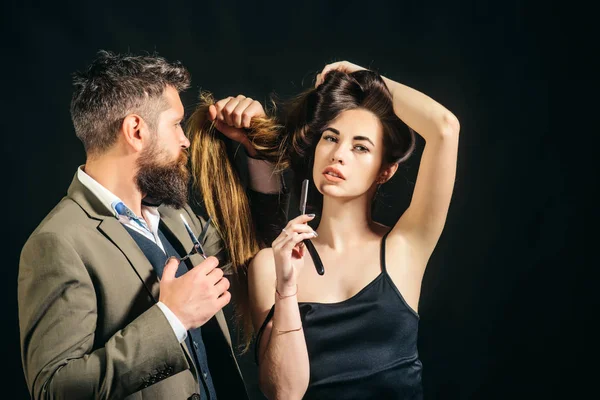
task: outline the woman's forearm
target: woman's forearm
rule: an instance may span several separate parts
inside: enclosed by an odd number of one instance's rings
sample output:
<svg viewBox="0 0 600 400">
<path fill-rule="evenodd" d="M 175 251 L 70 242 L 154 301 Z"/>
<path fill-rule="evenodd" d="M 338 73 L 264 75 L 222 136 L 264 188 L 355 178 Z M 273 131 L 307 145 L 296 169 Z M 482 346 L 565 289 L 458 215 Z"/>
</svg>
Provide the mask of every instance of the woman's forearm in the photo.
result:
<svg viewBox="0 0 600 400">
<path fill-rule="evenodd" d="M 269 399 L 301 399 L 304 395 L 308 386 L 310 370 L 306 344 L 296 295 L 283 298 L 276 298 L 275 307 L 269 338 L 259 368 L 259 379 L 261 388 Z"/>
<path fill-rule="evenodd" d="M 393 104 L 396 115 L 411 128 L 426 140 L 443 138 L 449 135 L 458 134 L 458 120 L 452 113 L 439 103 L 423 93 L 410 87 L 383 77 L 384 81 L 388 87 L 393 96 Z"/>
</svg>

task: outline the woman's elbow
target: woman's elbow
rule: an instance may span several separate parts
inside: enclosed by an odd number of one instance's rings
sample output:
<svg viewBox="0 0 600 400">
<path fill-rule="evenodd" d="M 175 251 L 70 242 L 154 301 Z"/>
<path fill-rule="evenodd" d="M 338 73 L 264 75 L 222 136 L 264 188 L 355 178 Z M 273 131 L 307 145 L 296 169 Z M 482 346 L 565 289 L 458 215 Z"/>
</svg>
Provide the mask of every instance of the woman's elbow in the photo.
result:
<svg viewBox="0 0 600 400">
<path fill-rule="evenodd" d="M 446 112 L 443 117 L 440 129 L 440 133 L 442 137 L 447 138 L 458 137 L 460 130 L 460 124 L 458 119 L 455 115 L 450 112 Z"/>
<path fill-rule="evenodd" d="M 259 377 L 258 381 L 260 390 L 268 400 L 289 400 L 302 399 L 308 387 L 309 378 L 303 379 L 296 379 L 292 382 L 282 382 L 274 376 L 261 368 L 259 371 Z"/>
</svg>

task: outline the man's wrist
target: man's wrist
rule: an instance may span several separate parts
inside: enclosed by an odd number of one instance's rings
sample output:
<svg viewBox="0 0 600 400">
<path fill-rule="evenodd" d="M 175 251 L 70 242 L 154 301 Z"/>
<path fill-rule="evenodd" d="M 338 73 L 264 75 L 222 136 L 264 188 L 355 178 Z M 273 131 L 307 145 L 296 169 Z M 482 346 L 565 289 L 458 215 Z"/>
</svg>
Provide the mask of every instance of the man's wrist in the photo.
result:
<svg viewBox="0 0 600 400">
<path fill-rule="evenodd" d="M 187 335 L 187 330 L 185 326 L 181 320 L 173 313 L 167 305 L 159 301 L 157 305 L 161 310 L 164 314 L 172 328 L 179 342 L 182 343 L 186 339 Z"/>
</svg>

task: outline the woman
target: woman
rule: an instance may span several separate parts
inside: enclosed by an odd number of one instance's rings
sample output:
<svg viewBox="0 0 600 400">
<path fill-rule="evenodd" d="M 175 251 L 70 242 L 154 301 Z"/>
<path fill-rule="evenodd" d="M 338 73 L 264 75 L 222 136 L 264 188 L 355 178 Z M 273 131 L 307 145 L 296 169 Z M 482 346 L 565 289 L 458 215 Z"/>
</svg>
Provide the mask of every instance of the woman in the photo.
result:
<svg viewBox="0 0 600 400">
<path fill-rule="evenodd" d="M 316 87 L 301 95 L 287 112 L 285 122 L 290 161 L 296 180 L 310 179 L 309 203 L 320 217 L 316 232 L 309 224 L 316 214 L 301 215 L 288 223 L 269 248 L 261 249 L 248 266 L 250 309 L 254 328 L 258 333 L 256 345 L 261 389 L 269 399 L 422 398 L 421 365 L 417 352 L 418 306 L 422 278 L 428 261 L 443 230 L 452 194 L 456 170 L 459 126 L 457 118 L 443 106 L 418 91 L 346 61 L 327 65 L 317 77 Z M 389 181 L 414 148 L 414 130 L 426 141 L 411 202 L 396 224 L 391 228 L 372 221 L 371 206 L 379 185 Z M 325 269 L 324 276 L 315 271 L 315 259 L 305 249 L 305 240 L 311 241 Z"/>
</svg>

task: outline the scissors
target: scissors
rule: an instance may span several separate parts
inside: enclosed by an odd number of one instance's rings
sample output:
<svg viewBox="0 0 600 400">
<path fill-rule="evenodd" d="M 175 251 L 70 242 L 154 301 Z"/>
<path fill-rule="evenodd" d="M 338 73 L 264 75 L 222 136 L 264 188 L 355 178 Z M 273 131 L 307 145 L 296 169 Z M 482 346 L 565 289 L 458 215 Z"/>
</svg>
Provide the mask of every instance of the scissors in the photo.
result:
<svg viewBox="0 0 600 400">
<path fill-rule="evenodd" d="M 200 242 L 191 229 L 186 220 L 182 214 L 179 214 L 183 222 L 187 232 L 193 244 L 193 248 L 187 255 L 180 259 L 180 261 L 184 261 L 188 259 L 192 255 L 197 253 L 201 255 L 205 259 L 207 258 L 204 250 Z M 206 226 L 208 226 L 210 219 L 206 222 Z"/>
</svg>

